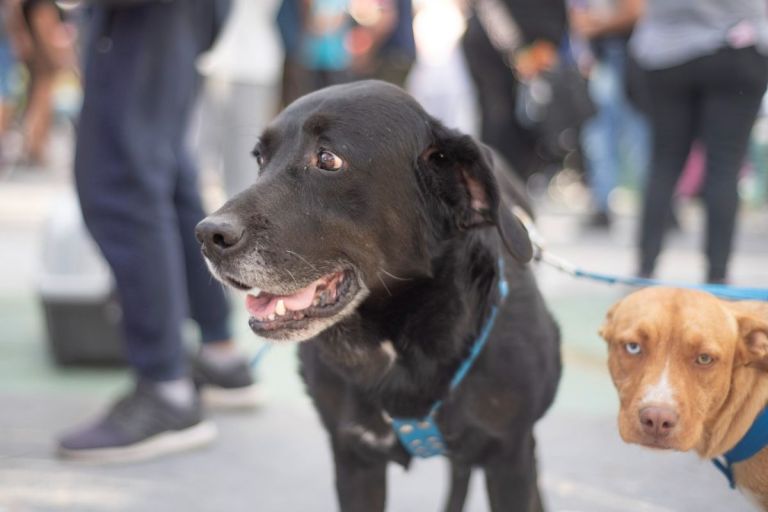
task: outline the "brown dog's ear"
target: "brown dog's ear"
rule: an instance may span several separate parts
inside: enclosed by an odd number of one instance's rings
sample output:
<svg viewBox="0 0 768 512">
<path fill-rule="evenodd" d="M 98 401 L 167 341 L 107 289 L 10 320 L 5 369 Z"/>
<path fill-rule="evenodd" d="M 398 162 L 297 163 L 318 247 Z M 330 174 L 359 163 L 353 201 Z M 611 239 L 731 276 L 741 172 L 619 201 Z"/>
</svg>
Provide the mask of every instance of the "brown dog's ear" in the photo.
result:
<svg viewBox="0 0 768 512">
<path fill-rule="evenodd" d="M 598 331 L 598 335 L 602 337 L 607 343 L 612 336 L 612 322 L 614 313 L 621 301 L 620 301 L 611 306 L 611 307 L 606 314 L 604 321 L 602 325 Z"/>
<path fill-rule="evenodd" d="M 756 368 L 763 371 L 768 371 L 768 321 L 758 317 L 748 314 L 737 315 L 739 331 L 739 336 L 742 342 L 747 366 L 752 368 Z"/>
<path fill-rule="evenodd" d="M 518 262 L 525 263 L 531 260 L 533 253 L 533 248 L 526 229 L 522 223 L 500 199 L 499 190 L 493 175 L 490 151 L 484 151 L 471 137 L 437 126 L 434 144 L 422 155 L 422 159 L 438 173 L 441 184 L 441 194 L 453 211 L 455 226 L 462 231 L 491 225 L 496 227 L 506 249 Z"/>
</svg>

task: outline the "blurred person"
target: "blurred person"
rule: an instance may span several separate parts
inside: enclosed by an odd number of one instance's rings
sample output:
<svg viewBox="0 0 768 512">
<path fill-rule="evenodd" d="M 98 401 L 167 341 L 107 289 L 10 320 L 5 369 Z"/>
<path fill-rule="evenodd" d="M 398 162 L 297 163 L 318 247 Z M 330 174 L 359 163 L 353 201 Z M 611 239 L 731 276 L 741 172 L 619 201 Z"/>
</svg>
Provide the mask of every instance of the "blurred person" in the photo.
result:
<svg viewBox="0 0 768 512">
<path fill-rule="evenodd" d="M 304 0 L 305 13 L 301 49 L 301 61 L 303 66 L 307 71 L 306 93 L 331 85 L 336 85 L 350 80 L 349 67 L 351 63 L 351 56 L 346 46 L 346 42 L 350 27 L 350 19 L 347 11 L 348 5 L 348 0 Z"/>
<path fill-rule="evenodd" d="M 215 426 L 205 419 L 196 385 L 244 403 L 253 398 L 254 385 L 247 362 L 234 346 L 228 324 L 228 306 L 222 288 L 212 280 L 204 264 L 194 232 L 195 225 L 204 217 L 195 168 L 184 145 L 186 126 L 199 83 L 194 64 L 199 54 L 210 47 L 223 19 L 226 3 L 208 0 L 152 1 L 129 4 L 105 0 L 93 4 L 89 38 L 85 48 L 84 95 L 75 152 L 76 183 L 85 222 L 113 271 L 123 311 L 126 356 L 135 374 L 136 387 L 112 406 L 105 416 L 59 439 L 60 456 L 93 461 L 124 461 L 151 457 L 204 445 L 216 438 Z M 203 344 L 190 371 L 182 341 L 182 323 L 188 315 L 197 322 Z"/>
<path fill-rule="evenodd" d="M 0 3 L 0 157 L 2 157 L 2 146 L 3 138 L 10 126 L 15 111 L 14 100 L 17 77 L 16 66 L 16 60 L 9 31 L 10 15 L 9 3 Z"/>
<path fill-rule="evenodd" d="M 645 11 L 635 28 L 630 44 L 637 61 L 646 72 L 653 139 L 652 163 L 644 197 L 639 243 L 639 275 L 645 277 L 653 275 L 662 246 L 664 231 L 671 213 L 672 196 L 694 140 L 698 138 L 706 154 L 706 174 L 703 189 L 703 197 L 707 212 L 705 251 L 708 262 L 706 281 L 714 283 L 726 282 L 736 223 L 739 200 L 737 186 L 738 176 L 745 154 L 750 133 L 768 82 L 768 15 L 765 0 L 645 0 Z"/>
<path fill-rule="evenodd" d="M 302 94 L 303 84 L 302 70 L 299 57 L 302 34 L 302 0 L 282 0 L 275 18 L 283 50 L 283 65 L 281 74 L 280 97 L 280 108 L 284 108 Z"/>
<path fill-rule="evenodd" d="M 556 59 L 557 48 L 567 32 L 565 0 L 476 0 L 470 3 L 472 11 L 462 43 L 470 73 L 476 88 L 481 117 L 480 136 L 481 140 L 498 150 L 520 176 L 525 179 L 545 165 L 547 156 L 541 154 L 538 148 L 537 134 L 521 123 L 516 113 L 519 106 L 518 95 L 522 78 L 528 81 L 544 70 L 550 69 Z M 510 55 L 504 53 L 495 47 L 492 38 L 511 41 Z M 511 17 L 516 27 L 505 21 Z M 482 8 L 488 13 L 486 18 L 481 13 Z M 484 26 L 496 21 L 493 28 Z M 489 31 L 495 32 L 489 36 Z"/>
<path fill-rule="evenodd" d="M 413 9 L 411 0 L 350 0 L 350 14 L 357 24 L 350 32 L 347 42 L 352 58 L 351 66 L 357 80 L 372 78 L 386 81 L 402 87 L 416 58 L 416 49 L 413 30 Z"/>
<path fill-rule="evenodd" d="M 23 117 L 24 153 L 23 160 L 32 165 L 44 165 L 44 158 L 53 117 L 53 91 L 59 71 L 67 68 L 72 69 L 76 66 L 73 47 L 73 35 L 69 27 L 64 24 L 63 13 L 53 0 L 13 0 L 17 27 L 15 44 L 20 58 L 25 64 L 28 72 L 27 101 Z"/>
<path fill-rule="evenodd" d="M 278 4 L 278 0 L 234 0 L 229 17 L 221 35 L 212 49 L 200 58 L 198 67 L 205 78 L 199 127 L 201 142 L 209 154 L 219 160 L 213 164 L 221 168 L 225 193 L 230 198 L 253 183 L 256 176 L 256 164 L 251 153 L 261 132 L 278 110 L 278 84 L 282 55 L 273 21 Z"/>
<path fill-rule="evenodd" d="M 343 83 L 353 79 L 350 73 L 351 57 L 346 44 L 351 26 L 351 20 L 348 13 L 348 0 L 282 0 L 276 19 L 284 51 L 284 60 L 281 93 L 281 106 L 286 106 L 299 97 L 303 95 L 326 86 Z"/>
<path fill-rule="evenodd" d="M 633 77 L 627 46 L 634 25 L 642 12 L 643 0 L 589 0 L 582 2 L 572 2 L 569 12 L 570 25 L 574 34 L 588 42 L 593 62 L 588 63 L 589 91 L 596 108 L 596 115 L 584 124 L 581 135 L 581 140 L 585 158 L 594 211 L 589 221 L 589 227 L 605 228 L 611 225 L 609 197 L 620 177 L 623 163 L 630 168 L 634 176 L 641 179 L 645 177 L 650 150 L 649 129 L 643 114 L 632 104 L 627 92 L 636 89 L 640 84 L 627 82 Z"/>
</svg>

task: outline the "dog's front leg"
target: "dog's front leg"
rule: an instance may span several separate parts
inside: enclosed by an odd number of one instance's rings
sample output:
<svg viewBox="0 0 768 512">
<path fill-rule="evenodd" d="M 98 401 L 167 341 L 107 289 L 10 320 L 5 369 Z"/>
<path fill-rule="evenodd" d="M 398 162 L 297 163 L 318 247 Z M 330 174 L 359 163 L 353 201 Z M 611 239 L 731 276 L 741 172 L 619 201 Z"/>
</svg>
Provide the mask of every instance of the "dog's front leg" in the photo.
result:
<svg viewBox="0 0 768 512">
<path fill-rule="evenodd" d="M 537 469 L 535 454 L 535 443 L 532 432 L 524 436 L 522 441 L 518 446 L 505 449 L 484 466 L 489 500 L 492 512 L 503 512 L 512 510 L 524 512 L 540 512 L 544 510 L 538 486 Z"/>
<path fill-rule="evenodd" d="M 381 512 L 385 511 L 386 493 L 386 460 L 380 459 L 362 458 L 360 454 L 333 435 L 332 440 L 336 477 L 336 486 L 341 512 Z"/>
</svg>

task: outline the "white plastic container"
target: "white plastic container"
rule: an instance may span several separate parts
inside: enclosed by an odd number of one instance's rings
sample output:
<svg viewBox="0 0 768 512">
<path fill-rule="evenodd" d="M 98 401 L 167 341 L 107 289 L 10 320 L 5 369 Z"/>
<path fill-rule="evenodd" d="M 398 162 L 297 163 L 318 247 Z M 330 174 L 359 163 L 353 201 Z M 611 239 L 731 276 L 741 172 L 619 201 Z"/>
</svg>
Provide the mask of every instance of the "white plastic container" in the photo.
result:
<svg viewBox="0 0 768 512">
<path fill-rule="evenodd" d="M 86 229 L 74 191 L 66 191 L 53 201 L 44 227 L 41 266 L 39 274 L 38 289 L 44 311 L 50 349 L 55 360 L 61 365 L 84 364 L 118 364 L 124 361 L 122 353 L 121 309 L 116 297 L 114 282 L 111 273 L 98 248 Z"/>
</svg>

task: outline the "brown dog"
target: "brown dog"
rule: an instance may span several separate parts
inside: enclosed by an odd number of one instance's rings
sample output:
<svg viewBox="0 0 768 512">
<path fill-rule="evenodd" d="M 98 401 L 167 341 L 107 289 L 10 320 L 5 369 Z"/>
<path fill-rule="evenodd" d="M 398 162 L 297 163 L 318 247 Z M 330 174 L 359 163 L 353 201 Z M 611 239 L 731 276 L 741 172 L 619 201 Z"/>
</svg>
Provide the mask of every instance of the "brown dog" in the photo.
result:
<svg viewBox="0 0 768 512">
<path fill-rule="evenodd" d="M 706 292 L 659 287 L 643 289 L 626 297 L 611 308 L 600 333 L 609 344 L 609 370 L 620 397 L 619 431 L 625 441 L 650 447 L 683 451 L 694 450 L 703 458 L 714 458 L 726 453 L 739 442 L 768 403 L 768 302 L 725 302 Z M 732 467 L 736 484 L 756 497 L 762 508 L 768 510 L 768 448 L 764 448 L 754 456 Z"/>
</svg>

